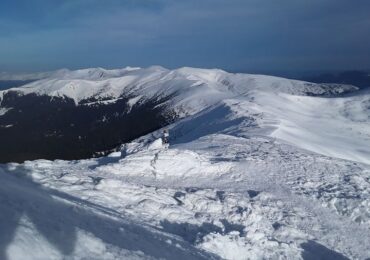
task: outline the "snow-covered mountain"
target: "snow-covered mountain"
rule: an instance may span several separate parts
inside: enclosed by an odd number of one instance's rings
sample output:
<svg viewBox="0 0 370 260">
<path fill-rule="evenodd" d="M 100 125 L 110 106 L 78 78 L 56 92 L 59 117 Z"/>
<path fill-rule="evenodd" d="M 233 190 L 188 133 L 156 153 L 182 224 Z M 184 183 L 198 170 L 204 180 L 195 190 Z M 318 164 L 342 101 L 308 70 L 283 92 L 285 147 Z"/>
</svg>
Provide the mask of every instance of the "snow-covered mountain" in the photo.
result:
<svg viewBox="0 0 370 260">
<path fill-rule="evenodd" d="M 290 142 L 297 142 L 302 147 L 321 152 L 330 155 L 336 147 L 330 148 L 313 134 L 317 127 L 312 123 L 321 124 L 326 121 L 323 109 L 331 109 L 333 103 L 338 109 L 343 108 L 342 114 L 348 112 L 340 100 L 312 98 L 312 96 L 331 97 L 356 90 L 354 86 L 334 84 L 317 84 L 262 75 L 233 74 L 217 69 L 209 70 L 205 69 L 185 68 L 170 70 L 157 66 L 142 69 L 130 67 L 116 70 L 88 69 L 74 71 L 62 70 L 46 74 L 46 78 L 27 84 L 21 87 L 0 91 L 0 141 L 13 149 L 1 152 L 2 162 L 14 160 L 19 161 L 26 159 L 44 158 L 53 159 L 57 158 L 74 159 L 91 157 L 93 153 L 114 148 L 120 143 L 126 142 L 173 122 L 177 118 L 183 118 L 230 99 L 238 100 L 250 108 L 254 107 L 255 111 L 249 110 L 244 116 L 251 116 L 256 113 L 264 113 L 263 120 L 271 116 L 271 134 Z M 337 140 L 337 129 L 333 121 L 319 128 L 325 127 L 336 135 L 327 136 L 332 145 L 347 145 L 348 140 Z M 287 125 L 298 124 L 297 118 L 303 120 L 304 125 L 298 126 L 305 129 L 309 132 L 303 136 L 296 136 Z M 358 158 L 362 162 L 368 157 L 360 151 L 356 152 L 349 150 L 346 155 L 338 154 L 343 158 Z M 307 125 L 302 113 L 317 120 Z M 60 149 L 61 143 L 69 143 L 70 150 Z M 10 145 L 15 140 L 24 144 L 20 147 Z M 360 142 L 362 151 L 367 152 L 366 143 Z M 24 146 L 33 146 L 39 148 L 33 152 Z M 133 126 L 138 131 L 128 131 L 127 125 Z M 361 122 L 350 120 L 350 124 L 361 125 Z M 282 104 L 289 106 L 288 112 Z M 350 132 L 348 124 L 345 131 Z M 366 113 L 359 114 L 366 117 Z M 308 128 L 312 127 L 312 134 Z M 25 127 L 29 131 L 24 133 Z"/>
<path fill-rule="evenodd" d="M 83 78 L 91 80 L 95 79 L 99 79 L 112 77 L 116 77 L 121 75 L 128 71 L 133 70 L 140 69 L 136 67 L 125 67 L 127 68 L 112 70 L 108 70 L 101 68 L 84 69 L 73 71 L 66 69 L 62 69 L 54 71 L 43 72 L 35 73 L 14 73 L 0 72 L 0 81 L 18 81 L 39 80 L 49 78 L 57 78 L 61 79 L 62 78 L 71 79 L 78 78 L 82 79 Z"/>
<path fill-rule="evenodd" d="M 322 95 L 337 94 L 353 90 L 354 86 L 334 84 L 317 84 L 262 75 L 232 74 L 216 69 L 211 70 L 207 69 L 184 68 L 169 70 L 159 66 L 155 66 L 143 69 L 130 67 L 116 70 L 106 70 L 101 68 L 91 69 L 84 69 L 75 71 L 63 70 L 43 74 L 43 79 L 26 85 L 23 87 L 11 89 L 3 92 L 2 96 L 8 92 L 16 91 L 25 95 L 33 93 L 55 97 L 63 97 L 73 99 L 77 105 L 91 99 L 97 100 L 118 98 L 122 96 L 133 96 L 136 100 L 139 96 L 144 99 L 149 99 L 160 96 L 176 96 L 172 102 L 179 109 L 182 105 L 186 109 L 199 110 L 220 100 L 237 95 L 246 95 L 251 91 L 260 90 L 299 95 Z"/>
<path fill-rule="evenodd" d="M 27 136 L 35 122 L 21 123 L 31 117 L 41 124 L 52 125 L 56 129 L 36 128 L 49 134 L 31 135 L 35 143 L 67 146 L 65 153 L 74 153 L 77 147 L 103 139 L 107 144 L 86 150 L 101 149 L 121 140 L 123 144 L 118 151 L 105 157 L 72 161 L 54 160 L 39 160 L 0 165 L 0 213 L 0 230 L 6 230 L 0 234 L 0 259 L 41 258 L 56 259 L 274 259 L 366 259 L 370 256 L 370 92 L 352 86 L 335 84 L 317 84 L 262 75 L 232 74 L 224 71 L 188 68 L 169 70 L 157 66 L 143 69 L 129 68 L 118 70 L 90 69 L 57 73 L 24 86 L 0 92 L 0 136 L 7 136 L 9 146 L 3 151 L 26 151 L 11 147 L 15 139 Z M 162 127 L 166 127 L 170 134 L 170 146 L 166 146 L 161 142 Z M 32 116 L 36 112 L 44 116 L 46 121 Z M 50 142 L 39 142 L 50 137 Z"/>
</svg>

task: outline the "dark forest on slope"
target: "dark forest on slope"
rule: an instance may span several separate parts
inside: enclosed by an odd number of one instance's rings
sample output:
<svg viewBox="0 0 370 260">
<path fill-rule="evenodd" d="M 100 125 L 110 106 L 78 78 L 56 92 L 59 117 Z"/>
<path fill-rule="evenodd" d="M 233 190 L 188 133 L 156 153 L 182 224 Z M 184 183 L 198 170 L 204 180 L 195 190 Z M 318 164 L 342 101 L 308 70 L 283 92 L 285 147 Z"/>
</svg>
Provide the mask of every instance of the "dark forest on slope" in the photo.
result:
<svg viewBox="0 0 370 260">
<path fill-rule="evenodd" d="M 36 159 L 77 159 L 88 158 L 99 152 L 112 150 L 121 144 L 153 131 L 169 123 L 174 118 L 166 112 L 163 103 L 167 101 L 169 97 L 155 99 L 139 103 L 130 108 L 127 102 L 128 97 L 122 97 L 113 103 L 104 103 L 93 100 L 86 100 L 77 106 L 72 99 L 46 96 L 38 96 L 34 94 L 20 95 L 16 92 L 10 91 L 5 94 L 2 101 L 2 106 L 9 109 L 4 115 L 0 116 L 0 163 L 11 162 L 19 162 Z"/>
</svg>

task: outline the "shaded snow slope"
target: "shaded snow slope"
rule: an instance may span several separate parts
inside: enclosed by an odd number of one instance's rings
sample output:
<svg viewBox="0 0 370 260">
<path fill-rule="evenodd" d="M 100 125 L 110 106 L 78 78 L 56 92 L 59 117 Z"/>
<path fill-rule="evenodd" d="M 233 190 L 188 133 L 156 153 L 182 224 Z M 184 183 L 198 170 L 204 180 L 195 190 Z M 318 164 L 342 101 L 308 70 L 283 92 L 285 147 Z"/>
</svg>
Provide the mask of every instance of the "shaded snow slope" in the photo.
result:
<svg viewBox="0 0 370 260">
<path fill-rule="evenodd" d="M 0 168 L 0 176 L 2 183 L 0 190 L 1 211 L 0 220 L 0 258 L 4 260 L 9 259 L 137 259 L 170 259 L 174 257 L 181 259 L 214 259 L 212 255 L 197 249 L 188 243 L 154 228 L 126 217 L 111 208 L 89 202 L 85 200 L 38 184 L 29 179 L 30 175 L 23 175 L 22 171 L 17 171 L 17 175 L 6 173 Z"/>
</svg>

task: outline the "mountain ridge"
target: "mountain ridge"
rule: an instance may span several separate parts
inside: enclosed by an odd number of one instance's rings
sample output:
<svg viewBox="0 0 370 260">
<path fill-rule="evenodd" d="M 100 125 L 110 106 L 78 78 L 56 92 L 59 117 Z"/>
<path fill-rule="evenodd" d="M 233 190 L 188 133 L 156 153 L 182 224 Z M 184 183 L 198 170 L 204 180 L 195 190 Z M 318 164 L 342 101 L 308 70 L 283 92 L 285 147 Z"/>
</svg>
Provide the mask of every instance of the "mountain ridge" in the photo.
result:
<svg viewBox="0 0 370 260">
<path fill-rule="evenodd" d="M 44 151 L 38 151 L 37 155 L 21 156 L 21 158 L 76 159 L 87 158 L 98 152 L 112 150 L 121 142 L 127 142 L 183 118 L 192 116 L 218 104 L 222 104 L 227 100 L 239 100 L 241 109 L 246 117 L 253 118 L 253 113 L 261 114 L 263 125 L 271 125 L 271 135 L 310 150 L 328 155 L 334 155 L 366 162 L 366 142 L 358 142 L 363 151 L 356 152 L 354 148 L 346 153 L 336 153 L 335 128 L 327 121 L 337 124 L 341 123 L 336 111 L 331 111 L 331 116 L 338 119 L 327 118 L 320 122 L 323 112 L 333 106 L 348 114 L 342 118 L 356 129 L 369 119 L 366 111 L 368 94 L 364 93 L 361 100 L 355 98 L 358 88 L 350 85 L 332 84 L 319 84 L 270 76 L 247 74 L 234 74 L 218 69 L 202 69 L 186 67 L 173 70 L 169 70 L 159 66 L 154 66 L 146 68 L 128 68 L 113 70 L 106 70 L 99 68 L 56 73 L 49 77 L 35 81 L 20 87 L 0 91 L 0 137 L 3 143 L 11 143 L 14 138 L 21 140 L 31 147 L 44 147 Z M 326 126 L 330 137 L 332 148 L 328 149 L 322 146 L 320 134 L 312 125 L 308 125 L 299 118 L 304 118 Z M 22 148 L 22 142 L 20 146 L 12 152 L 23 154 L 39 148 Z M 350 143 L 347 136 L 351 131 L 343 129 L 343 137 L 339 143 Z M 64 143 L 69 143 L 68 148 L 61 154 L 57 147 Z M 2 154 L 2 158 L 12 158 L 5 149 Z M 364 129 L 358 131 L 365 136 L 359 139 L 366 140 L 367 133 Z M 302 125 L 294 127 L 300 129 L 296 134 L 292 126 L 298 122 Z M 341 99 L 344 94 L 353 94 L 353 98 Z M 129 128 L 134 125 L 140 130 L 137 134 Z M 360 106 L 360 113 L 355 117 L 356 106 Z M 144 111 L 152 116 L 144 116 Z M 51 152 L 48 147 L 55 147 Z M 100 145 L 92 146 L 93 142 Z M 86 147 L 79 152 L 80 147 Z M 303 117 L 298 113 L 305 113 Z M 22 130 L 29 129 L 28 133 Z M 301 112 L 295 111 L 297 107 Z M 322 108 L 317 110 L 315 106 Z M 294 137 L 298 134 L 300 138 Z"/>
<path fill-rule="evenodd" d="M 231 74 L 217 70 L 202 70 L 187 68 L 173 71 L 157 68 L 127 72 L 122 78 L 92 80 L 80 79 L 46 79 L 4 92 L 0 110 L 0 159 L 11 162 L 17 157 L 19 163 L 0 164 L 0 178 L 5 185 L 0 186 L 0 228 L 0 257 L 10 260 L 16 258 L 39 259 L 46 255 L 55 259 L 75 258 L 130 259 L 226 259 L 245 260 L 245 256 L 251 259 L 369 259 L 370 189 L 370 92 L 342 85 L 324 85 L 257 75 Z M 95 152 L 117 148 L 114 152 L 91 159 Z M 169 132 L 169 144 L 163 144 L 162 137 L 164 128 Z M 80 95 L 78 83 L 90 92 Z M 100 74 L 90 73 L 91 78 Z"/>
</svg>

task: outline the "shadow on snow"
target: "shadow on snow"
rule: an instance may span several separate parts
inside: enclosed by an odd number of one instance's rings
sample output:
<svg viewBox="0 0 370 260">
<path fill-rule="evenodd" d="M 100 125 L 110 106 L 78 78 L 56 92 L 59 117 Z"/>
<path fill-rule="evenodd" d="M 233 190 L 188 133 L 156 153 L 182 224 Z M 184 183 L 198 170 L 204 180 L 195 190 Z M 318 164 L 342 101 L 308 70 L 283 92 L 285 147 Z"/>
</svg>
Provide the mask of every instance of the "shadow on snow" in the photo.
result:
<svg viewBox="0 0 370 260">
<path fill-rule="evenodd" d="M 12 242 L 23 215 L 27 217 L 32 223 L 36 231 L 40 234 L 64 256 L 73 255 L 78 241 L 78 231 L 83 230 L 108 244 L 132 251 L 141 251 L 145 254 L 157 258 L 171 259 L 175 258 L 180 259 L 215 259 L 216 257 L 197 249 L 187 242 L 175 238 L 148 226 L 139 225 L 131 222 L 112 210 L 80 199 L 59 191 L 44 187 L 32 181 L 21 166 L 11 170 L 7 165 L 0 165 L 0 176 L 2 183 L 0 187 L 0 259 L 4 260 L 8 259 L 7 248 Z M 167 243 L 170 237 L 173 243 Z"/>
</svg>

